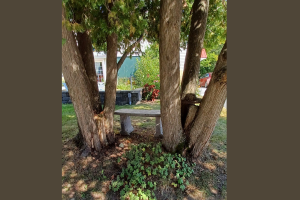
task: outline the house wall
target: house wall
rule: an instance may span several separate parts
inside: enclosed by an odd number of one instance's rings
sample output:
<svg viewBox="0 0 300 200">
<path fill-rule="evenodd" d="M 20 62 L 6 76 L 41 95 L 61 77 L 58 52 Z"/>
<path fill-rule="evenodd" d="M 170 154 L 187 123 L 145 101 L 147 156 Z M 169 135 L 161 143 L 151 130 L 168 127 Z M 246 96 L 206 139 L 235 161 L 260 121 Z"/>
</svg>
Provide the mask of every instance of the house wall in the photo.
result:
<svg viewBox="0 0 300 200">
<path fill-rule="evenodd" d="M 128 78 L 131 76 L 129 75 L 134 75 L 134 74 L 136 70 L 136 64 L 139 59 L 140 61 L 140 57 L 138 56 L 132 56 L 131 60 L 130 57 L 127 57 L 121 67 L 118 72 L 118 79 L 119 77 L 122 78 Z M 118 56 L 117 61 L 119 61 L 121 57 L 119 57 Z"/>
</svg>

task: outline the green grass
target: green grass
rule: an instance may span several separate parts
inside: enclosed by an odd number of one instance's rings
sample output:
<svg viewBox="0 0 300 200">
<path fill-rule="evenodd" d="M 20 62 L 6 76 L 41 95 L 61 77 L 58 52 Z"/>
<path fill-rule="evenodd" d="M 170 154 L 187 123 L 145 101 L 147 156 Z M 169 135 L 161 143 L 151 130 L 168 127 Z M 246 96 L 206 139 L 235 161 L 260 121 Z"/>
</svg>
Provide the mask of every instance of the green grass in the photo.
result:
<svg viewBox="0 0 300 200">
<path fill-rule="evenodd" d="M 75 137 L 78 132 L 77 119 L 76 114 L 74 110 L 73 104 L 65 104 L 63 105 L 62 106 L 62 141 L 65 142 L 74 137 Z M 155 103 L 151 103 L 134 105 L 124 105 L 122 106 L 116 105 L 115 110 L 124 109 L 124 108 L 129 109 L 146 109 L 144 110 L 160 109 L 160 103 L 161 102 L 157 101 Z M 153 117 L 142 118 L 140 117 L 132 116 L 131 118 L 133 126 L 134 125 L 139 125 L 144 128 L 151 127 L 155 124 L 155 118 Z M 114 117 L 114 129 L 117 133 L 119 130 L 120 124 L 119 120 L 120 116 L 116 115 Z"/>
<path fill-rule="evenodd" d="M 62 105 L 62 141 L 65 142 L 70 139 L 71 139 L 78 133 L 77 118 L 75 113 L 74 108 L 72 104 L 64 104 L 66 105 Z"/>
<path fill-rule="evenodd" d="M 191 184 L 192 184 L 197 188 L 199 193 L 200 193 L 207 198 L 210 197 L 216 197 L 214 193 L 217 190 L 219 194 L 218 199 L 226 199 L 227 193 L 227 109 L 223 108 L 219 119 L 211 137 L 207 148 L 203 154 L 202 159 L 202 164 L 200 168 L 197 169 L 201 170 L 193 176 L 190 180 Z"/>
</svg>

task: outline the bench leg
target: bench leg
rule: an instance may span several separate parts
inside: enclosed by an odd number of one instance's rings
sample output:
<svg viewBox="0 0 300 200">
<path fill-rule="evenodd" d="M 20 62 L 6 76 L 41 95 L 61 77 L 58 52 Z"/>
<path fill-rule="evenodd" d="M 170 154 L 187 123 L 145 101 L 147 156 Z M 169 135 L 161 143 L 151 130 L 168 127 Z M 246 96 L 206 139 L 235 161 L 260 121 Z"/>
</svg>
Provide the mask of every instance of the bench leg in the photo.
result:
<svg viewBox="0 0 300 200">
<path fill-rule="evenodd" d="M 130 134 L 134 129 L 131 123 L 131 121 L 130 116 L 126 115 L 120 115 L 121 129 L 121 135 L 130 135 Z"/>
<path fill-rule="evenodd" d="M 155 137 L 159 137 L 163 136 L 163 133 L 161 121 L 161 117 L 156 117 L 156 130 Z"/>
</svg>

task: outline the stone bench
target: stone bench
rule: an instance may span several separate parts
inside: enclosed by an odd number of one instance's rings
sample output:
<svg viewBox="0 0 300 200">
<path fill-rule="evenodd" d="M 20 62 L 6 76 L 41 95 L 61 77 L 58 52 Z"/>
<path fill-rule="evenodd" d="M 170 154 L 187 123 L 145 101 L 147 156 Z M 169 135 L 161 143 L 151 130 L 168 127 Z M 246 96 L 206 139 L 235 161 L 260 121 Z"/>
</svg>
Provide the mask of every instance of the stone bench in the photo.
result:
<svg viewBox="0 0 300 200">
<path fill-rule="evenodd" d="M 130 134 L 134 129 L 131 123 L 130 115 L 131 116 L 150 117 L 156 117 L 156 130 L 155 137 L 163 136 L 161 135 L 163 134 L 161 122 L 161 117 L 160 110 L 150 110 L 130 109 L 119 109 L 121 110 L 117 110 L 113 113 L 116 115 L 120 115 L 121 131 L 121 135 L 130 135 Z"/>
</svg>

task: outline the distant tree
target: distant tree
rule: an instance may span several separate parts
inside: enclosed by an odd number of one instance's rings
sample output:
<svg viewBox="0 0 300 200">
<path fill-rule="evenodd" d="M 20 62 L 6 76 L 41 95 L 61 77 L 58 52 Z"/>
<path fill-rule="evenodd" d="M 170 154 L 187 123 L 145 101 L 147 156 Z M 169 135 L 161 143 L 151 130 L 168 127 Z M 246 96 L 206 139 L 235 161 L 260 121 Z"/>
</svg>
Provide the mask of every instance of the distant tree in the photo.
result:
<svg viewBox="0 0 300 200">
<path fill-rule="evenodd" d="M 134 75 L 137 83 L 138 85 L 143 87 L 146 84 L 155 85 L 156 89 L 160 89 L 160 84 L 159 79 L 160 81 L 159 70 L 159 47 L 158 43 L 152 43 L 145 51 L 144 55 L 142 55 L 136 64 L 136 71 Z"/>
<path fill-rule="evenodd" d="M 213 49 L 208 52 L 207 53 L 207 57 L 206 59 L 201 61 L 201 64 L 199 77 L 209 72 L 213 72 L 214 69 L 216 65 L 218 59 L 218 55 L 219 55 L 222 49 L 223 45 L 224 44 L 220 45 L 215 49 Z"/>
</svg>

